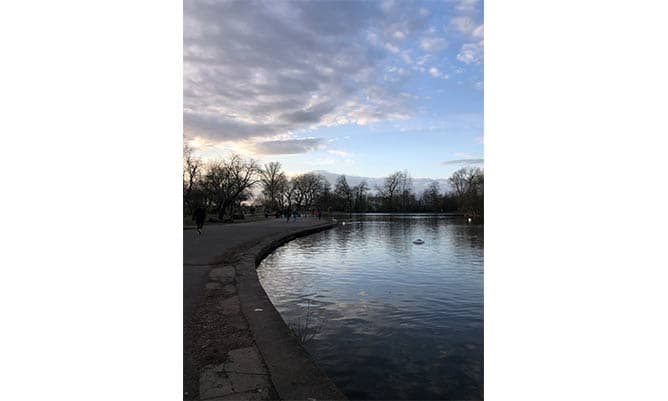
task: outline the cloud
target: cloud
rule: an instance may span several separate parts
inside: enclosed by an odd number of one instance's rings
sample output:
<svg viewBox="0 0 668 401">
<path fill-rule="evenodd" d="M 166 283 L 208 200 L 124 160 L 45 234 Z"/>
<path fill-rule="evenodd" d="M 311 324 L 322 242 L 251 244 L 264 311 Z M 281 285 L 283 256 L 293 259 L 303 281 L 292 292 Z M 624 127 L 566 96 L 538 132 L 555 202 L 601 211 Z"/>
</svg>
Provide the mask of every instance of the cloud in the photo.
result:
<svg viewBox="0 0 668 401">
<path fill-rule="evenodd" d="M 389 67 L 385 69 L 384 79 L 385 81 L 394 82 L 400 82 L 405 80 L 410 74 L 410 72 L 404 68 L 400 67 Z"/>
<path fill-rule="evenodd" d="M 337 164 L 337 160 L 330 158 L 317 158 L 310 160 L 306 161 L 307 164 L 320 167 L 323 166 L 331 166 Z"/>
<path fill-rule="evenodd" d="M 400 31 L 396 31 L 392 34 L 393 38 L 394 38 L 398 40 L 403 40 L 406 36 L 406 34 L 404 32 Z"/>
<path fill-rule="evenodd" d="M 450 3 L 454 3 L 454 8 L 457 10 L 461 12 L 470 13 L 475 11 L 477 4 L 481 1 L 479 0 L 446 0 Z"/>
<path fill-rule="evenodd" d="M 461 49 L 457 55 L 456 58 L 460 61 L 466 64 L 474 63 L 479 64 L 482 60 L 482 43 L 467 43 L 462 45 Z"/>
<path fill-rule="evenodd" d="M 184 3 L 184 133 L 187 139 L 200 138 L 215 142 L 246 141 L 269 144 L 256 146 L 258 150 L 266 151 L 279 146 L 276 138 L 294 135 L 303 130 L 342 124 L 365 124 L 386 119 L 405 118 L 412 113 L 411 105 L 401 97 L 392 81 L 378 82 L 377 77 L 382 76 L 385 60 L 395 54 L 409 64 L 413 61 L 399 49 L 396 42 L 423 28 L 426 18 L 408 13 L 404 3 L 382 4 L 374 2 L 280 2 L 191 0 Z M 444 46 L 444 39 L 433 38 L 424 43 L 433 52 Z"/>
<path fill-rule="evenodd" d="M 395 54 L 400 52 L 400 48 L 391 44 L 392 43 L 387 43 L 385 46 L 386 49 Z"/>
<path fill-rule="evenodd" d="M 264 155 L 295 154 L 304 153 L 324 147 L 324 138 L 305 138 L 303 139 L 297 139 L 279 140 L 255 142 L 248 145 L 249 150 L 257 154 Z"/>
<path fill-rule="evenodd" d="M 446 48 L 448 43 L 444 38 L 438 37 L 425 37 L 420 40 L 420 46 L 423 50 L 427 52 L 432 53 L 438 52 Z"/>
<path fill-rule="evenodd" d="M 436 78 L 440 78 L 447 79 L 448 77 L 448 75 L 442 72 L 436 67 L 431 67 L 428 72 L 433 76 Z"/>
<path fill-rule="evenodd" d="M 404 63 L 409 65 L 413 64 L 413 61 L 410 55 L 410 52 L 408 51 L 402 51 L 399 56 L 403 61 Z"/>
<path fill-rule="evenodd" d="M 463 159 L 471 159 L 482 158 L 483 155 L 480 153 L 472 153 L 462 152 L 458 152 L 454 154 L 456 156 Z"/>
<path fill-rule="evenodd" d="M 331 149 L 333 150 L 327 150 L 327 153 L 343 157 L 347 157 L 351 156 L 351 153 L 341 150 L 337 150 Z"/>
<path fill-rule="evenodd" d="M 462 159 L 458 160 L 453 160 L 445 161 L 440 164 L 444 165 L 467 165 L 478 164 L 482 164 L 484 163 L 484 159 Z"/>
<path fill-rule="evenodd" d="M 425 54 L 417 61 L 417 65 L 421 66 L 425 64 L 431 56 L 432 55 L 426 54 Z"/>
<path fill-rule="evenodd" d="M 475 28 L 471 33 L 474 38 L 483 40 L 482 39 L 484 38 L 484 24 L 481 24 Z"/>
<path fill-rule="evenodd" d="M 471 34 L 476 27 L 473 18 L 466 16 L 458 16 L 451 19 L 449 26 L 453 28 L 456 31 L 465 34 Z"/>
</svg>

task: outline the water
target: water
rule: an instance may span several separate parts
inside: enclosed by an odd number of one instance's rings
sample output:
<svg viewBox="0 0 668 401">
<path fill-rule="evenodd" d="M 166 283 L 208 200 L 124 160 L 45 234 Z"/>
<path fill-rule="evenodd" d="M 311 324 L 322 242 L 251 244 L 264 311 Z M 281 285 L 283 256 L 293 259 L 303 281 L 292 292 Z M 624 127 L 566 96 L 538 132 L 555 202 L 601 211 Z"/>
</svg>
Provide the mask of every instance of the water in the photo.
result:
<svg viewBox="0 0 668 401">
<path fill-rule="evenodd" d="M 309 334 L 316 336 L 305 346 L 318 364 L 350 399 L 424 399 L 475 400 L 483 398 L 483 227 L 447 216 L 423 215 L 355 215 L 344 225 L 290 242 L 267 257 L 257 269 L 261 284 L 288 325 L 303 325 L 309 315 Z M 416 237 L 425 240 L 421 246 L 411 243 Z"/>
</svg>

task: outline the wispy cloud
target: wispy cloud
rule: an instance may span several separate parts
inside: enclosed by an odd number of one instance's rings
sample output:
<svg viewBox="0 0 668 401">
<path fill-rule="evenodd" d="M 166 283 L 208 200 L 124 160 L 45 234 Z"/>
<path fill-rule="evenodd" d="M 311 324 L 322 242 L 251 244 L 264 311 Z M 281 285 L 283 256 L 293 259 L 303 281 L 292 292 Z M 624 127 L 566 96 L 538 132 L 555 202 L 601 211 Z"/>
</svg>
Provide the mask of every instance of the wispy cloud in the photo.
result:
<svg viewBox="0 0 668 401">
<path fill-rule="evenodd" d="M 446 48 L 448 44 L 447 40 L 441 37 L 425 37 L 420 40 L 420 47 L 425 51 L 431 53 L 435 53 L 440 51 Z"/>
<path fill-rule="evenodd" d="M 483 51 L 481 43 L 468 43 L 462 45 L 461 49 L 457 55 L 457 59 L 462 62 L 466 64 L 477 63 L 475 64 L 481 63 L 482 59 L 482 51 Z"/>
<path fill-rule="evenodd" d="M 343 157 L 347 157 L 351 156 L 351 153 L 341 150 L 337 150 L 331 149 L 333 150 L 327 150 L 327 153 Z"/>
<path fill-rule="evenodd" d="M 471 33 L 474 38 L 479 39 L 483 39 L 484 37 L 484 26 L 485 25 L 481 24 L 475 28 Z"/>
<path fill-rule="evenodd" d="M 470 13 L 476 11 L 476 7 L 480 2 L 480 0 L 447 0 L 447 2 L 452 3 L 454 3 L 454 8 L 459 11 L 461 12 Z"/>
<path fill-rule="evenodd" d="M 303 139 L 297 139 L 279 140 L 255 142 L 248 145 L 249 150 L 257 154 L 264 155 L 295 154 L 304 153 L 324 147 L 324 140 L 321 138 L 305 138 Z"/>
<path fill-rule="evenodd" d="M 406 38 L 406 34 L 403 32 L 399 30 L 397 30 L 392 34 L 393 38 L 398 40 L 402 40 Z"/>
<path fill-rule="evenodd" d="M 384 80 L 390 82 L 399 82 L 403 81 L 410 76 L 410 72 L 406 69 L 401 67 L 388 67 L 385 71 Z"/>
<path fill-rule="evenodd" d="M 458 160 L 453 160 L 445 161 L 440 164 L 444 165 L 465 165 L 482 164 L 484 163 L 484 159 L 460 159 Z"/>
<path fill-rule="evenodd" d="M 456 31 L 460 33 L 467 34 L 471 34 L 476 27 L 475 22 L 472 17 L 466 16 L 459 16 L 453 17 L 450 21 L 449 26 Z"/>
<path fill-rule="evenodd" d="M 482 154 L 480 153 L 472 153 L 462 152 L 459 152 L 455 153 L 455 156 L 462 159 L 475 159 L 482 158 Z"/>
<path fill-rule="evenodd" d="M 436 78 L 440 78 L 447 79 L 448 77 L 448 75 L 439 70 L 437 67 L 432 67 L 429 69 L 429 73 Z"/>
</svg>

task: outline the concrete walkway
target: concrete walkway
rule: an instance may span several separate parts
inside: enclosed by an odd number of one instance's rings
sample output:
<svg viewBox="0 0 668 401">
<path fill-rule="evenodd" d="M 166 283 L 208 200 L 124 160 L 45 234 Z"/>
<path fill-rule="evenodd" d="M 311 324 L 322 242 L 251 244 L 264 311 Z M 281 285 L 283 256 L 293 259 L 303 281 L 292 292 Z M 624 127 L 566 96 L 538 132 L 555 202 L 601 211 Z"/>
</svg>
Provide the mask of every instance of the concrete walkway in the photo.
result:
<svg viewBox="0 0 668 401">
<path fill-rule="evenodd" d="M 283 219 L 270 218 L 265 221 L 236 224 L 205 226 L 203 236 L 198 236 L 195 230 L 184 230 L 184 400 L 215 400 L 324 399 L 346 399 L 343 395 L 311 360 L 307 353 L 290 332 L 259 284 L 255 270 L 256 262 L 267 253 L 287 240 L 333 226 L 323 220 L 303 218 L 288 223 Z"/>
</svg>

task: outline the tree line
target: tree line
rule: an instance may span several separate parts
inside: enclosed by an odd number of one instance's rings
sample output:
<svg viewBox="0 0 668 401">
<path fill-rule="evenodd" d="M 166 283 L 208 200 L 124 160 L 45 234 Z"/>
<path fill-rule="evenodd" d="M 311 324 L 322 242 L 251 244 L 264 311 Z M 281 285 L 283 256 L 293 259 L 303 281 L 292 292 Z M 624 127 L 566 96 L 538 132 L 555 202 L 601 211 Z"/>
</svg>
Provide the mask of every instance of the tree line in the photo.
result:
<svg viewBox="0 0 668 401">
<path fill-rule="evenodd" d="M 325 212 L 458 212 L 477 218 L 483 218 L 484 174 L 482 169 L 475 167 L 464 167 L 456 171 L 448 180 L 450 191 L 443 191 L 435 180 L 420 194 L 415 193 L 412 180 L 407 171 L 397 171 L 385 178 L 383 184 L 372 188 L 364 181 L 354 186 L 349 185 L 344 174 L 338 177 L 333 187 L 323 175 L 312 173 L 305 173 L 288 178 L 279 162 L 271 162 L 261 166 L 254 160 L 235 155 L 206 163 L 193 155 L 193 149 L 185 145 L 184 150 L 183 185 L 184 214 L 189 217 L 197 206 L 205 207 L 208 213 L 214 213 L 220 220 L 241 215 L 248 209 L 271 213 L 297 210 L 303 212 L 317 208 Z"/>
</svg>

